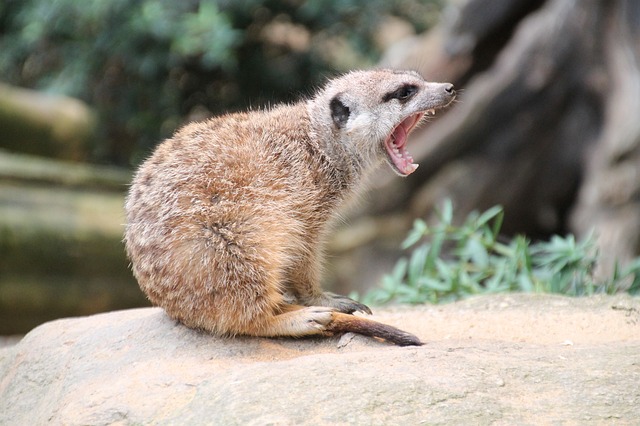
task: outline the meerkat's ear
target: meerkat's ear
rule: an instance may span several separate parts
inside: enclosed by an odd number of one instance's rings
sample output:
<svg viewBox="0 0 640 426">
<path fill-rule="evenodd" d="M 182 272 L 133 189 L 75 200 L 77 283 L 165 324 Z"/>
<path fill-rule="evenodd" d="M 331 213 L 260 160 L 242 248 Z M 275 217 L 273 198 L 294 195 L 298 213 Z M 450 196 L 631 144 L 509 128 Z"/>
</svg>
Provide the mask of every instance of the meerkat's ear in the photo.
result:
<svg viewBox="0 0 640 426">
<path fill-rule="evenodd" d="M 339 99 L 339 95 L 337 95 L 331 100 L 330 105 L 331 115 L 334 122 L 338 128 L 344 127 L 350 115 L 350 109 Z"/>
</svg>

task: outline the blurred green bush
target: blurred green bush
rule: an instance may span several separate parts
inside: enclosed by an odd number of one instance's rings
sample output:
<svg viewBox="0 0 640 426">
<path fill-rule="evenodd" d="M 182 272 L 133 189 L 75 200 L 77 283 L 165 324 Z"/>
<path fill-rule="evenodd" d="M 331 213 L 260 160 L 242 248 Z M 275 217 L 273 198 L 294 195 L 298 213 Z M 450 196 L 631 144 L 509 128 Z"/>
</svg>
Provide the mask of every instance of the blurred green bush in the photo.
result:
<svg viewBox="0 0 640 426">
<path fill-rule="evenodd" d="M 373 65 L 383 48 L 381 38 L 388 32 L 381 26 L 393 16 L 419 33 L 434 23 L 444 0 L 372 0 L 365 3 L 352 0 L 305 1 L 297 0 L 180 0 L 5 0 L 0 5 L 0 78 L 10 84 L 78 97 L 94 107 L 98 115 L 100 132 L 91 149 L 91 161 L 123 165 L 136 165 L 160 139 L 168 136 L 186 119 L 197 119 L 229 110 L 260 106 L 268 102 L 290 100 L 321 82 L 324 76 L 351 68 Z"/>
</svg>

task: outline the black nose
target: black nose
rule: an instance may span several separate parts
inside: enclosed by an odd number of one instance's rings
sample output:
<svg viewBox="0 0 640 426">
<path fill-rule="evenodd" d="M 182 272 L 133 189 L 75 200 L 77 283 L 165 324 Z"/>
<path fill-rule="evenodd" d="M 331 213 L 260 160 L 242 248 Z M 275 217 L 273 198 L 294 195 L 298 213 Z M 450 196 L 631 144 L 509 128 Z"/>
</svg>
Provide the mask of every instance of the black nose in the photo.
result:
<svg viewBox="0 0 640 426">
<path fill-rule="evenodd" d="M 449 94 L 451 95 L 455 94 L 455 90 L 453 84 L 449 84 L 445 87 L 445 91 Z"/>
</svg>

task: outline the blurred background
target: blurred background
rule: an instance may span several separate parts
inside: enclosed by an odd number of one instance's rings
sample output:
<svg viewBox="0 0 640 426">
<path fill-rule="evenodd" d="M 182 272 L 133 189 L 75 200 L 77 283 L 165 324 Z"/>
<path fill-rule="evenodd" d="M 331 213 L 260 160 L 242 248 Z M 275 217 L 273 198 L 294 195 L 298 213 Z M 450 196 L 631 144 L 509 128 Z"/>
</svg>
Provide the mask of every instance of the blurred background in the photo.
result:
<svg viewBox="0 0 640 426">
<path fill-rule="evenodd" d="M 391 269 L 401 253 L 399 246 L 415 218 L 427 218 L 446 197 L 453 200 L 457 218 L 500 203 L 505 209 L 505 235 L 524 234 L 534 240 L 571 232 L 581 238 L 595 231 L 602 258 L 600 273 L 610 273 L 615 260 L 624 263 L 640 253 L 640 2 L 632 0 L 379 0 L 361 1 L 243 0 L 5 0 L 0 3 L 0 334 L 20 334 L 49 319 L 147 305 L 131 274 L 121 241 L 124 221 L 123 202 L 132 173 L 158 142 L 187 122 L 230 111 L 262 107 L 307 96 L 331 76 L 356 68 L 386 67 L 415 69 L 429 80 L 453 82 L 460 91 L 457 104 L 414 133 L 409 148 L 421 167 L 407 179 L 395 178 L 388 170 L 376 175 L 361 203 L 351 208 L 330 242 L 325 287 L 337 292 L 366 291 Z"/>
</svg>

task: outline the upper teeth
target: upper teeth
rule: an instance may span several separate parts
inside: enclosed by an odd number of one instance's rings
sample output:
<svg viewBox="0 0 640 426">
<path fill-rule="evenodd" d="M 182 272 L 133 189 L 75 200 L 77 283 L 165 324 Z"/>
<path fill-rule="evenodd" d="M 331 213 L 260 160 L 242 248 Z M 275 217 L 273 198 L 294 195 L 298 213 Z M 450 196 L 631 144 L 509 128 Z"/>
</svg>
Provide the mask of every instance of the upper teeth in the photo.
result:
<svg viewBox="0 0 640 426">
<path fill-rule="evenodd" d="M 435 109 L 430 109 L 426 111 L 427 115 L 435 115 Z"/>
</svg>

